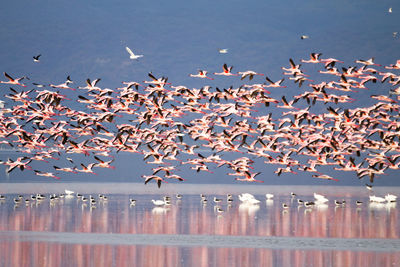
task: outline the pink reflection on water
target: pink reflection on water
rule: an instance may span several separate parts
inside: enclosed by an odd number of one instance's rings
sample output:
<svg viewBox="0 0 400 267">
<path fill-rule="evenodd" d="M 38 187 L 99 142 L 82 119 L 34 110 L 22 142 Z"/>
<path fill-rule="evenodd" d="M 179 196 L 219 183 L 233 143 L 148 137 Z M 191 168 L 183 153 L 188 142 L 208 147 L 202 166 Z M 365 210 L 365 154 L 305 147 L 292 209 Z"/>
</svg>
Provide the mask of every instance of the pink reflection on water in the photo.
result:
<svg viewBox="0 0 400 267">
<path fill-rule="evenodd" d="M 382 207 L 378 209 L 369 207 L 367 202 L 361 209 L 351 204 L 344 207 L 337 207 L 330 205 L 322 208 L 316 207 L 309 209 L 292 204 L 289 210 L 282 210 L 281 201 L 277 200 L 272 206 L 266 206 L 263 202 L 259 205 L 245 206 L 235 203 L 230 206 L 224 204 L 220 207 L 225 211 L 220 215 L 216 214 L 214 205 L 202 206 L 195 196 L 188 196 L 184 202 L 161 208 L 154 208 L 146 198 L 136 206 L 129 206 L 127 197 L 121 196 L 116 196 L 113 203 L 100 203 L 93 208 L 74 199 L 51 204 L 45 202 L 38 204 L 21 205 L 13 208 L 10 204 L 0 204 L 0 231 L 39 231 L 105 233 L 160 234 L 195 234 L 218 235 L 279 236 L 297 237 L 370 238 L 399 238 L 399 230 L 398 209 L 395 205 Z"/>
<path fill-rule="evenodd" d="M 292 202 L 288 211 L 283 211 L 281 202 L 290 203 L 290 198 L 284 197 L 275 199 L 271 206 L 263 202 L 258 206 L 240 206 L 238 201 L 229 206 L 225 204 L 220 205 L 224 212 L 219 216 L 210 202 L 206 207 L 200 203 L 198 196 L 184 196 L 182 202 L 173 201 L 173 205 L 160 209 L 155 209 L 150 203 L 151 196 L 143 196 L 136 206 L 129 206 L 129 197 L 125 195 L 111 195 L 108 203 L 99 203 L 93 208 L 75 199 L 64 200 L 51 204 L 47 200 L 40 204 L 21 205 L 14 208 L 10 203 L 0 204 L 0 231 L 37 231 L 89 233 L 170 234 L 247 236 L 273 236 L 335 238 L 384 238 L 395 239 L 399 238 L 398 208 L 394 206 L 374 207 L 364 204 L 360 210 L 353 204 L 338 208 L 331 204 L 326 207 L 318 207 L 308 210 Z M 283 265 L 298 266 L 365 266 L 369 265 L 392 266 L 400 263 L 400 253 L 391 252 L 344 251 L 289 249 L 230 248 L 161 246 L 107 245 L 68 244 L 53 242 L 26 242 L 16 240 L 0 242 L 0 266 L 229 266 L 279 266 Z M 348 199 L 348 203 L 353 203 L 353 199 Z"/>
<path fill-rule="evenodd" d="M 174 247 L 168 246 L 124 246 L 65 244 L 38 242 L 2 242 L 0 246 L 0 266 L 78 266 L 82 267 L 89 266 L 161 266 L 171 267 L 180 266 L 197 266 L 201 267 L 210 266 L 327 266 L 397 266 L 400 262 L 400 257 L 399 253 L 332 251 L 308 250 L 280 250 L 245 248 Z"/>
</svg>

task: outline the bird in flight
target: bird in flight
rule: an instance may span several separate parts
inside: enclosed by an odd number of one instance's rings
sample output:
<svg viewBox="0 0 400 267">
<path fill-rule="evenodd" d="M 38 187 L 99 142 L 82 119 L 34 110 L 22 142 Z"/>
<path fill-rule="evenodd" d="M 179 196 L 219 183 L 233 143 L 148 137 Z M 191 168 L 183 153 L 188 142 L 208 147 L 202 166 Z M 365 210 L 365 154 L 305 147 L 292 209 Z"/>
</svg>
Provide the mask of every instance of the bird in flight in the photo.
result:
<svg viewBox="0 0 400 267">
<path fill-rule="evenodd" d="M 28 77 L 23 76 L 25 77 L 15 78 L 17 79 L 15 79 L 10 76 L 10 75 L 5 72 L 3 72 L 4 76 L 9 80 L 7 81 L 0 81 L 0 83 L 6 84 L 19 85 L 25 87 L 27 86 L 23 84 L 21 83 L 20 82 L 20 81 Z"/>
<path fill-rule="evenodd" d="M 129 47 L 126 47 L 126 49 L 130 56 L 130 59 L 136 59 L 136 60 L 144 56 L 142 55 L 135 55 Z"/>
<path fill-rule="evenodd" d="M 33 56 L 33 61 L 36 62 L 40 62 L 39 57 L 42 55 L 40 54 L 36 56 Z"/>
<path fill-rule="evenodd" d="M 228 53 L 228 49 L 224 48 L 225 49 L 219 49 L 219 53 L 224 54 Z"/>
</svg>

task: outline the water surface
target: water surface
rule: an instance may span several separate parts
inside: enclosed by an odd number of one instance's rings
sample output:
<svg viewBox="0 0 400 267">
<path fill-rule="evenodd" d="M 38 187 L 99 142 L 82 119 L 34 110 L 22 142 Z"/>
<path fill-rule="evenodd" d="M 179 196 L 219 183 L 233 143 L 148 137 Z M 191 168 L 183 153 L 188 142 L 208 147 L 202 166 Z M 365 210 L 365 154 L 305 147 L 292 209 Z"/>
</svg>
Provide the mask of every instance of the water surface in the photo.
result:
<svg viewBox="0 0 400 267">
<path fill-rule="evenodd" d="M 144 266 L 149 265 L 172 266 L 269 266 L 279 265 L 336 266 L 363 266 L 370 265 L 391 266 L 400 263 L 400 223 L 398 219 L 399 209 L 396 203 L 376 205 L 368 202 L 369 193 L 358 187 L 333 187 L 290 187 L 298 195 L 293 198 L 285 187 L 217 185 L 165 187 L 160 191 L 148 186 L 145 192 L 137 184 L 124 184 L 119 186 L 79 184 L 68 184 L 50 185 L 46 193 L 46 184 L 19 185 L 19 191 L 26 198 L 36 190 L 46 194 L 62 192 L 62 188 L 78 190 L 86 196 L 90 194 L 96 198 L 97 204 L 91 205 L 75 197 L 49 201 L 22 203 L 16 206 L 12 200 L 20 193 L 13 191 L 14 184 L 4 184 L 3 190 L 8 189 L 7 199 L 0 204 L 0 258 L 5 266 L 24 266 L 28 260 L 34 265 L 79 266 Z M 313 192 L 324 193 L 330 200 L 327 205 L 321 205 L 308 209 L 297 203 L 297 199 L 312 200 Z M 251 192 L 261 201 L 259 205 L 242 205 L 237 197 L 237 193 Z M 155 207 L 150 199 L 160 199 L 166 195 L 171 196 L 172 206 Z M 375 194 L 399 193 L 400 188 L 377 188 Z M 224 212 L 216 212 L 217 205 L 212 201 L 214 196 L 224 200 L 218 205 Z M 204 206 L 200 200 L 200 192 L 207 195 L 208 203 Z M 234 194 L 234 201 L 229 205 L 226 201 L 226 193 Z M 275 193 L 274 201 L 266 201 L 264 193 Z M 346 206 L 334 205 L 333 199 L 346 200 Z M 107 193 L 108 201 L 98 199 L 98 193 Z M 137 199 L 136 205 L 130 205 L 129 198 Z M 182 199 L 176 199 L 175 193 L 182 193 Z M 360 207 L 355 204 L 355 200 L 364 201 Z M 282 203 L 289 204 L 289 209 L 282 209 Z"/>
</svg>

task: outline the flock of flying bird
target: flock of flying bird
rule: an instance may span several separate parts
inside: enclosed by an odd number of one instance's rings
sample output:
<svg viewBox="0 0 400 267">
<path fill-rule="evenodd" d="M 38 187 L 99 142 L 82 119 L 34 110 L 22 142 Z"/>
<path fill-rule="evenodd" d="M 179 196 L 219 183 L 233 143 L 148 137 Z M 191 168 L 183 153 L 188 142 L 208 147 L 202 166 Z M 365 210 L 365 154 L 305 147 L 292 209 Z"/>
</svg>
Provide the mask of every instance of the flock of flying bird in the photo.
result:
<svg viewBox="0 0 400 267">
<path fill-rule="evenodd" d="M 159 187 L 170 179 L 185 180 L 179 173 L 179 167 L 188 166 L 197 172 L 212 172 L 211 168 L 227 167 L 229 174 L 239 181 L 264 182 L 254 178 L 261 173 L 253 170 L 256 162 L 278 166 L 275 174 L 306 172 L 319 179 L 338 180 L 323 172 L 344 171 L 354 171 L 359 178 L 368 177 L 372 184 L 376 175 L 384 174 L 389 169 L 396 170 L 400 168 L 400 127 L 398 98 L 400 94 L 400 75 L 395 73 L 400 69 L 400 59 L 390 66 L 381 66 L 372 59 L 355 61 L 357 65 L 349 67 L 337 67 L 344 62 L 333 58 L 321 58 L 321 54 L 312 53 L 309 59 L 302 59 L 302 63 L 321 66 L 319 73 L 329 81 L 318 82 L 312 81 L 303 66 L 290 59 L 290 65 L 282 68 L 284 77 L 276 82 L 262 74 L 251 70 L 234 73 L 231 66 L 224 64 L 221 72 L 215 72 L 210 77 L 205 69 L 189 75 L 194 78 L 212 80 L 220 76 L 230 76 L 237 82 L 248 80 L 249 82 L 238 87 L 215 88 L 207 85 L 200 88 L 190 88 L 169 83 L 167 78 L 148 73 L 150 80 L 141 82 L 131 81 L 122 82 L 122 86 L 115 89 L 99 87 L 100 79 L 86 80 L 86 86 L 73 87 L 74 82 L 69 75 L 64 83 L 47 85 L 35 83 L 28 85 L 22 83 L 28 77 L 14 78 L 4 71 L 5 80 L 0 81 L 3 93 L 9 90 L 0 112 L 0 142 L 20 152 L 21 156 L 15 159 L 10 158 L 0 163 L 7 166 L 8 174 L 15 169 L 34 171 L 35 175 L 59 179 L 60 173 L 95 173 L 95 168 L 113 168 L 114 152 L 122 151 L 143 154 L 144 162 L 154 165 L 151 174 L 142 176 L 146 184 L 150 181 L 156 181 Z M 383 83 L 378 93 L 370 95 L 373 104 L 365 107 L 354 107 L 355 99 L 348 96 L 360 90 L 364 93 L 371 83 Z M 66 90 L 76 91 L 80 109 L 73 109 L 70 100 L 62 93 Z M 54 172 L 41 171 L 31 166 L 35 161 L 48 162 L 53 166 Z M 93 159 L 90 165 L 78 162 L 69 154 L 82 154 Z M 68 159 L 68 165 L 61 166 L 60 156 Z M 263 78 L 263 83 L 251 83 L 257 77 Z M 298 94 L 288 99 L 294 87 Z M 127 48 L 132 58 L 140 57 Z"/>
</svg>

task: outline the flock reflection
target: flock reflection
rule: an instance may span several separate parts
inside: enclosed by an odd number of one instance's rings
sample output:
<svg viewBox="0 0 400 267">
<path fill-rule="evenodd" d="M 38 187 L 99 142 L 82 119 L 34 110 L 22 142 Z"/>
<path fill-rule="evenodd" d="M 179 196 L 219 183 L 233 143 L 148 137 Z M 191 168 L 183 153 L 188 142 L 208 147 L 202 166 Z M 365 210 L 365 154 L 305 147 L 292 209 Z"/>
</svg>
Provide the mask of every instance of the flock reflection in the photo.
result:
<svg viewBox="0 0 400 267">
<path fill-rule="evenodd" d="M 66 244 L 50 243 L 38 243 L 16 242 L 12 244 L 7 242 L 1 245 L 2 251 L 1 266 L 103 266 L 158 266 L 162 267 L 193 266 L 205 267 L 210 266 L 398 266 L 400 259 L 399 253 L 388 253 L 337 251 L 305 250 L 279 250 L 244 248 L 174 247 L 164 246 L 123 246 Z"/>
<path fill-rule="evenodd" d="M 362 199 L 364 205 L 356 206 L 356 199 L 346 198 L 347 205 L 338 206 L 331 202 L 310 208 L 298 205 L 295 199 L 288 196 L 277 196 L 272 200 L 263 200 L 257 205 L 241 204 L 237 197 L 230 203 L 223 201 L 217 205 L 210 201 L 206 204 L 202 203 L 198 195 L 184 195 L 180 200 L 171 195 L 171 205 L 158 207 L 152 204 L 150 200 L 163 196 L 147 195 L 136 196 L 136 205 L 130 205 L 130 195 L 109 195 L 107 202 L 97 201 L 96 206 L 88 205 L 76 198 L 60 199 L 54 202 L 48 200 L 16 205 L 8 200 L 0 202 L 0 231 L 18 231 L 84 233 L 159 234 L 190 235 L 260 236 L 327 238 L 361 238 L 398 239 L 400 226 L 398 218 L 399 210 L 395 203 L 377 205 L 368 203 L 368 199 Z M 40 242 L 17 240 L 0 240 L 0 266 L 229 266 L 272 266 L 279 265 L 302 266 L 365 266 L 375 262 L 380 266 L 392 266 L 400 263 L 400 254 L 393 252 L 346 251 L 340 249 L 328 250 L 278 249 L 245 248 L 198 246 L 162 246 L 90 244 L 71 244 L 60 242 Z M 288 203 L 289 208 L 283 210 L 282 203 Z M 216 212 L 218 208 L 224 212 Z M 6 198 L 13 199 L 14 195 Z"/>
</svg>

